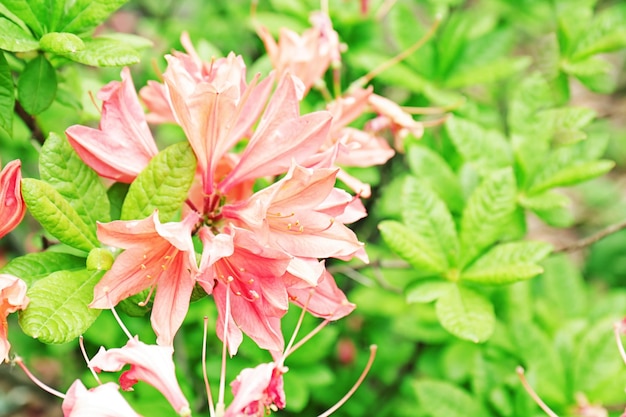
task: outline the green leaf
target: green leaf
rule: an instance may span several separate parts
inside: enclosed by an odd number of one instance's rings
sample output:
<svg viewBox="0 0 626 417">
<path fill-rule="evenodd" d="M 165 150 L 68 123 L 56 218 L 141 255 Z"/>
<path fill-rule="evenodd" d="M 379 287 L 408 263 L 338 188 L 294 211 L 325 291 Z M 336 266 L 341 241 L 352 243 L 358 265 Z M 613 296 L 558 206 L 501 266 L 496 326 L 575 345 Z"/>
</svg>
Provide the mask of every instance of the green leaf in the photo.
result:
<svg viewBox="0 0 626 417">
<path fill-rule="evenodd" d="M 515 58 L 507 57 L 469 69 L 463 71 L 452 75 L 444 81 L 447 88 L 458 88 L 471 85 L 491 83 L 510 77 L 526 69 L 532 62 L 530 58 L 524 57 Z"/>
<path fill-rule="evenodd" d="M 547 210 L 557 208 L 563 208 L 568 206 L 572 203 L 569 197 L 556 191 L 548 191 L 530 196 L 522 194 L 518 195 L 518 202 L 524 207 L 530 210 Z"/>
<path fill-rule="evenodd" d="M 122 208 L 121 219 L 126 220 L 141 219 L 147 217 L 153 213 L 155 209 L 159 209 L 159 218 L 164 222 L 169 221 L 180 208 L 187 197 L 188 191 L 195 176 L 196 164 L 195 156 L 188 142 L 182 142 L 168 147 L 155 156 L 144 170 L 137 177 L 130 187 Z"/>
<path fill-rule="evenodd" d="M 80 34 L 88 31 L 94 28 L 103 22 L 115 11 L 129 0 L 76 0 L 67 12 L 60 26 L 62 31 Z"/>
<path fill-rule="evenodd" d="M 449 287 L 449 291 L 440 296 L 435 304 L 437 316 L 445 329 L 457 337 L 477 343 L 484 342 L 490 337 L 494 330 L 495 326 L 495 315 L 493 306 L 490 301 L 480 294 L 462 286 L 457 285 Z"/>
<path fill-rule="evenodd" d="M 44 35 L 40 40 L 40 48 L 45 51 L 58 54 L 77 52 L 85 48 L 84 42 L 77 36 L 71 33 L 60 32 L 52 32 Z"/>
<path fill-rule="evenodd" d="M 82 64 L 100 67 L 133 65 L 140 61 L 140 57 L 137 51 L 131 46 L 119 40 L 111 39 L 102 37 L 84 40 L 84 49 L 74 52 L 59 52 L 58 54 L 71 60 Z"/>
<path fill-rule="evenodd" d="M 574 60 L 578 60 L 603 52 L 611 52 L 626 47 L 626 5 L 618 3 L 603 10 L 594 18 L 591 25 L 588 25 L 582 33 L 582 37 L 578 41 L 572 54 L 571 55 Z"/>
<path fill-rule="evenodd" d="M 430 187 L 413 177 L 409 176 L 404 184 L 403 193 L 403 219 L 409 231 L 415 233 L 415 239 L 422 241 L 420 247 L 427 248 L 430 256 L 436 264 L 442 264 L 445 269 L 456 266 L 459 257 L 458 248 L 458 240 L 454 222 L 445 204 Z"/>
<path fill-rule="evenodd" d="M 40 153 L 39 167 L 41 179 L 51 185 L 66 199 L 83 221 L 91 230 L 96 231 L 96 221 L 105 222 L 110 222 L 110 208 L 106 190 L 97 174 L 83 162 L 66 139 L 51 133 L 45 142 Z"/>
<path fill-rule="evenodd" d="M 25 281 L 28 287 L 38 280 L 47 276 L 54 272 L 64 270 L 71 271 L 85 268 L 85 258 L 80 257 L 65 253 L 57 252 L 47 251 L 41 252 L 31 253 L 15 258 L 2 268 L 0 269 L 0 273 L 4 273 L 11 274 L 20 278 Z"/>
<path fill-rule="evenodd" d="M 139 36 L 127 33 L 114 32 L 116 33 L 112 33 L 100 34 L 97 39 L 106 39 L 122 43 L 136 50 L 145 49 L 153 47 L 154 43 L 149 39 Z"/>
<path fill-rule="evenodd" d="M 419 281 L 410 287 L 406 293 L 406 303 L 427 303 L 435 301 L 445 293 L 449 291 L 449 287 L 456 284 L 439 279 L 425 279 Z"/>
<path fill-rule="evenodd" d="M 39 55 L 27 64 L 18 81 L 17 87 L 18 95 L 18 100 L 26 112 L 32 115 L 36 115 L 47 109 L 52 103 L 56 95 L 57 85 L 56 72 L 44 55 Z"/>
<path fill-rule="evenodd" d="M 34 2 L 29 0 L 3 0 L 2 4 L 13 14 L 26 24 L 36 35 L 43 35 L 43 29 L 41 25 L 41 21 L 35 13 L 32 7 L 36 7 L 38 2 Z"/>
<path fill-rule="evenodd" d="M 480 416 L 485 415 L 479 401 L 464 390 L 449 382 L 430 380 L 421 380 L 413 383 L 419 402 L 420 407 L 424 409 L 430 417 L 457 417 Z"/>
<path fill-rule="evenodd" d="M 424 241 L 419 239 L 414 232 L 408 230 L 404 224 L 396 221 L 387 220 L 380 223 L 378 227 L 384 240 L 387 244 L 395 253 L 408 262 L 414 267 L 422 272 L 435 273 L 440 273 L 446 270 L 446 265 L 441 262 L 441 258 L 434 254 Z"/>
<path fill-rule="evenodd" d="M 474 165 L 480 174 L 498 168 L 506 167 L 512 165 L 512 154 L 510 146 L 500 131 L 496 130 L 488 130 L 475 123 L 461 118 L 457 116 L 449 116 L 445 125 L 447 133 L 464 160 Z"/>
<path fill-rule="evenodd" d="M 624 387 L 626 383 L 626 374 L 624 370 L 624 364 L 616 351 L 615 344 L 608 341 L 614 339 L 612 325 L 622 317 L 612 316 L 595 322 L 592 328 L 586 330 L 578 341 L 572 362 L 573 386 L 587 395 L 590 401 L 608 404 L 623 401 Z"/>
<path fill-rule="evenodd" d="M 526 371 L 526 376 L 529 381 L 534 381 L 533 386 L 541 398 L 547 403 L 564 404 L 567 396 L 565 381 L 565 373 L 561 358 L 548 336 L 544 331 L 531 321 L 513 321 L 507 328 L 510 334 L 516 353 L 522 360 L 522 364 Z"/>
<path fill-rule="evenodd" d="M 0 17 L 0 49 L 12 52 L 24 52 L 38 49 L 39 43 L 30 33 L 26 32 L 20 27 L 18 25 L 3 17 Z"/>
<path fill-rule="evenodd" d="M 489 174 L 470 196 L 463 214 L 460 231 L 461 255 L 461 262 L 459 266 L 463 267 L 471 262 L 482 252 L 502 237 L 516 209 L 516 185 L 512 170 L 507 168 Z"/>
<path fill-rule="evenodd" d="M 107 191 L 107 195 L 110 202 L 110 218 L 113 220 L 119 220 L 121 217 L 121 212 L 123 203 L 129 189 L 129 184 L 119 182 L 112 185 Z"/>
<path fill-rule="evenodd" d="M 461 273 L 461 280 L 486 284 L 501 285 L 531 278 L 543 272 L 543 268 L 537 264 L 551 253 L 552 248 L 548 243 L 538 242 L 524 241 L 501 244 L 496 246 L 477 260 L 466 270 Z"/>
<path fill-rule="evenodd" d="M 583 60 L 571 62 L 564 59 L 560 64 L 563 71 L 574 76 L 581 76 L 586 77 L 601 74 L 607 76 L 610 72 L 612 67 L 611 63 L 601 57 L 590 57 Z"/>
<path fill-rule="evenodd" d="M 530 194 L 540 193 L 551 188 L 572 185 L 603 175 L 611 170 L 615 166 L 615 162 L 608 160 L 599 160 L 572 164 L 555 172 L 550 166 L 538 174 L 528 192 Z"/>
<path fill-rule="evenodd" d="M 3 133 L 10 137 L 13 135 L 13 130 L 12 126 L 15 101 L 14 94 L 14 87 L 10 67 L 2 51 L 0 51 L 0 134 Z"/>
<path fill-rule="evenodd" d="M 51 234 L 64 243 L 77 249 L 88 252 L 95 247 L 100 246 L 93 230 L 89 228 L 66 200 L 49 184 L 40 180 L 25 177 L 22 181 L 22 194 L 28 208 L 33 217 Z"/>
<path fill-rule="evenodd" d="M 58 271 L 36 282 L 27 292 L 30 302 L 28 308 L 19 314 L 19 323 L 26 334 L 45 343 L 61 344 L 72 341 L 87 330 L 100 314 L 101 310 L 88 308 L 88 304 L 92 301 L 94 288 L 104 273 L 104 271 Z"/>
<path fill-rule="evenodd" d="M 410 146 L 407 151 L 407 161 L 413 174 L 423 182 L 429 185 L 432 190 L 436 192 L 439 196 L 446 204 L 452 212 L 459 212 L 462 210 L 463 200 L 461 188 L 458 179 L 450 167 L 442 157 L 435 152 L 423 146 Z"/>
</svg>

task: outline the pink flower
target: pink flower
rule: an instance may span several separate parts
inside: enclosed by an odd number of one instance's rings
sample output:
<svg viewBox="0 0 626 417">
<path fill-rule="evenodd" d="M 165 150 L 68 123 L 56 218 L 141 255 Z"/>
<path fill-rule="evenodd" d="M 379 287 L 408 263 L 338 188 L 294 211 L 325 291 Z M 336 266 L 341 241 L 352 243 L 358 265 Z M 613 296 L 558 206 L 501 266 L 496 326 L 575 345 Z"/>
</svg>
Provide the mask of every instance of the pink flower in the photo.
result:
<svg viewBox="0 0 626 417">
<path fill-rule="evenodd" d="M 269 57 L 273 66 L 281 75 L 289 72 L 301 79 L 305 87 L 305 92 L 309 90 L 314 83 L 321 78 L 332 64 L 340 64 L 340 45 L 337 33 L 333 30 L 331 22 L 327 15 L 320 13 L 315 13 L 310 17 L 313 27 L 305 31 L 301 36 L 289 29 L 281 28 L 278 43 L 274 39 L 265 27 L 258 27 L 257 33 L 265 45 Z"/>
<path fill-rule="evenodd" d="M 143 381 L 153 386 L 164 395 L 179 415 L 184 416 L 191 416 L 188 400 L 184 396 L 176 379 L 174 363 L 172 359 L 173 348 L 169 346 L 147 345 L 135 338 L 129 340 L 125 347 L 107 350 L 101 347 L 100 351 L 93 357 L 89 363 L 97 372 L 103 371 L 114 372 L 120 371 L 126 364 L 130 364 L 130 370 L 125 371 L 120 377 L 120 383 L 123 390 L 132 390 L 132 386 L 139 381 Z"/>
<path fill-rule="evenodd" d="M 147 165 L 151 158 L 157 154 L 158 150 L 146 121 L 144 112 L 139 102 L 131 76 L 129 68 L 124 68 L 121 73 L 122 81 L 113 81 L 101 89 L 97 97 L 103 101 L 101 119 L 99 129 L 95 129 L 79 125 L 72 126 L 66 130 L 66 134 L 71 144 L 83 161 L 103 177 L 126 183 L 130 183 Z"/>
<path fill-rule="evenodd" d="M 336 169 L 309 169 L 294 164 L 283 179 L 256 193 L 245 202 L 225 206 L 222 212 L 224 216 L 253 230 L 267 244 L 276 247 L 293 256 L 307 258 L 324 258 L 333 257 L 346 260 L 356 256 L 364 261 L 368 261 L 362 245 L 354 233 L 337 219 L 352 202 L 353 198 L 348 193 L 334 192 Z M 343 196 L 343 201 L 336 199 L 339 195 Z"/>
<path fill-rule="evenodd" d="M 275 351 L 283 350 L 284 341 L 280 329 L 280 319 L 288 310 L 288 294 L 282 279 L 291 259 L 283 252 L 260 244 L 254 234 L 247 230 L 231 227 L 224 228 L 224 233 L 215 236 L 205 227 L 200 232 L 204 247 L 198 282 L 208 293 L 213 295 L 218 309 L 217 334 L 223 341 L 224 337 L 224 323 L 228 320 L 227 337 L 226 343 L 232 356 L 235 354 L 242 340 L 242 332 L 248 335 L 262 348 Z"/>
<path fill-rule="evenodd" d="M 200 217 L 194 212 L 187 215 L 183 221 L 161 224 L 156 210 L 151 216 L 143 220 L 129 221 L 116 221 L 104 224 L 98 224 L 98 239 L 105 244 L 125 249 L 116 259 L 113 266 L 96 286 L 94 292 L 94 299 L 89 306 L 93 308 L 106 309 L 126 298 L 148 288 L 152 290 L 157 287 L 151 319 L 152 325 L 158 337 L 156 342 L 161 345 L 170 345 L 187 312 L 191 293 L 195 284 L 195 278 L 198 271 L 190 233 Z"/>
<path fill-rule="evenodd" d="M 119 392 L 119 387 L 113 383 L 107 383 L 88 390 L 80 380 L 75 380 L 70 387 L 62 404 L 62 409 L 64 417 L 142 417 L 134 411 Z"/>
<path fill-rule="evenodd" d="M 21 221 L 24 217 L 26 208 L 21 192 L 21 173 L 20 169 L 21 165 L 21 160 L 13 160 L 7 164 L 0 173 L 0 239 L 12 231 Z"/>
<path fill-rule="evenodd" d="M 285 278 L 290 301 L 302 308 L 306 306 L 308 311 L 314 316 L 334 321 L 344 317 L 351 313 L 356 307 L 356 305 L 348 301 L 345 295 L 337 286 L 333 277 L 328 271 L 324 270 L 323 274 L 315 286 L 289 273 Z"/>
<path fill-rule="evenodd" d="M 225 413 L 224 417 L 262 417 L 268 415 L 270 411 L 276 411 L 284 408 L 286 404 L 283 383 L 283 375 L 288 369 L 273 363 L 265 363 L 253 368 L 247 368 L 243 370 L 231 384 L 234 398 Z"/>
<path fill-rule="evenodd" d="M 258 77 L 254 78 L 250 84 L 245 83 L 245 65 L 242 58 L 231 53 L 228 57 L 214 61 L 207 73 L 190 72 L 184 61 L 180 56 L 167 56 L 168 66 L 164 76 L 167 93 L 175 120 L 183 129 L 197 157 L 200 170 L 203 176 L 204 193 L 211 195 L 217 181 L 215 177 L 216 166 L 225 154 L 229 150 L 246 135 L 256 121 L 265 104 L 273 82 L 272 75 L 258 84 Z"/>
<path fill-rule="evenodd" d="M 423 124 L 414 120 L 412 116 L 404 111 L 398 104 L 384 97 L 374 94 L 369 97 L 369 102 L 374 111 L 380 116 L 372 120 L 366 125 L 366 130 L 374 132 L 379 132 L 385 129 L 390 129 L 394 136 L 395 140 L 395 148 L 401 152 L 403 149 L 403 141 L 409 133 L 418 138 L 422 137 L 424 130 Z"/>
<path fill-rule="evenodd" d="M 318 151 L 327 138 L 331 123 L 331 115 L 327 112 L 322 111 L 300 116 L 299 111 L 299 104 L 298 81 L 288 75 L 282 77 L 260 120 L 258 125 L 238 163 L 218 187 L 223 192 L 227 192 L 235 185 L 243 181 L 268 176 L 282 174 L 288 171 L 293 161 L 303 163 Z"/>
<path fill-rule="evenodd" d="M 9 274 L 0 274 L 0 359 L 3 361 L 8 361 L 9 352 L 10 348 L 10 344 L 7 339 L 8 333 L 8 325 L 7 318 L 8 314 L 25 309 L 28 305 L 29 299 L 26 295 L 27 290 L 26 283 L 19 278 Z"/>
</svg>

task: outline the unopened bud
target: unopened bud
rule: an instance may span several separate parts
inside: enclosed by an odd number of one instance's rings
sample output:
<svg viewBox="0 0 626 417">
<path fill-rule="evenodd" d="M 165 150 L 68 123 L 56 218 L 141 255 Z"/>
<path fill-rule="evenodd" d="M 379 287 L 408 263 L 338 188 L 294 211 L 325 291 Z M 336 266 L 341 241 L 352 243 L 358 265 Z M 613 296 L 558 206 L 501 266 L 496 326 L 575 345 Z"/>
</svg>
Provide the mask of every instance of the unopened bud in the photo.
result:
<svg viewBox="0 0 626 417">
<path fill-rule="evenodd" d="M 110 270 L 114 261 L 114 257 L 112 253 L 105 249 L 101 248 L 95 248 L 90 251 L 87 260 L 86 265 L 88 270 Z"/>
<path fill-rule="evenodd" d="M 10 232 L 20 223 L 24 216 L 26 208 L 21 192 L 21 173 L 20 169 L 21 165 L 21 160 L 14 160 L 7 164 L 0 174 L 0 239 Z"/>
</svg>

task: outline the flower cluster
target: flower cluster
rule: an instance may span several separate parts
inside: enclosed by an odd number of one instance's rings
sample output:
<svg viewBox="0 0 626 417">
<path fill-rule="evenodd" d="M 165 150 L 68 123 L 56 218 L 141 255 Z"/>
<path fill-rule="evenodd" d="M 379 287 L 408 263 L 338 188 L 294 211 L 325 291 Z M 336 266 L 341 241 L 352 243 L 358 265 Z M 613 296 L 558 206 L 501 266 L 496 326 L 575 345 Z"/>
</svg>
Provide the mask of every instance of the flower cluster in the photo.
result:
<svg viewBox="0 0 626 417">
<path fill-rule="evenodd" d="M 147 217 L 97 224 L 97 239 L 104 245 L 122 250 L 95 288 L 90 308 L 107 309 L 144 290 L 153 298 L 151 324 L 157 336 L 157 345 L 147 345 L 130 336 L 127 345 L 119 349 L 101 350 L 88 364 L 93 371 L 119 371 L 128 363 L 132 367 L 120 376 L 121 389 L 128 389 L 139 380 L 149 383 L 161 391 L 181 417 L 192 413 L 176 381 L 172 359 L 174 337 L 185 319 L 193 290 L 200 288 L 217 304 L 217 335 L 230 355 L 236 354 L 245 334 L 261 348 L 271 351 L 276 361 L 244 370 L 232 384 L 235 399 L 229 407 L 216 410 L 218 416 L 260 416 L 285 406 L 282 375 L 288 370 L 283 363 L 292 346 L 285 347 L 281 324 L 290 302 L 327 321 L 341 319 L 354 309 L 325 266 L 326 258 L 369 260 L 355 233 L 347 225 L 367 216 L 360 198 L 370 196 L 371 188 L 342 169 L 383 164 L 395 154 L 381 132 L 388 131 L 401 140 L 409 133 L 420 136 L 422 126 L 392 102 L 374 94 L 372 88 L 353 88 L 328 103 L 326 110 L 300 114 L 300 101 L 313 88 L 322 88 L 324 73 L 340 68 L 342 47 L 327 15 L 316 13 L 311 18 L 313 27 L 302 35 L 284 30 L 277 44 L 266 29 L 258 28 L 275 70 L 263 78 L 259 73 L 249 80 L 243 58 L 234 54 L 207 62 L 200 59 L 186 33 L 180 39 L 186 51 L 166 55 L 167 67 L 160 82 L 151 81 L 137 93 L 128 67 L 121 71 L 121 80 L 109 83 L 96 95 L 102 102 L 100 125 L 96 128 L 78 125 L 66 129 L 67 139 L 81 159 L 104 179 L 131 184 L 160 152 L 148 124 L 174 123 L 180 127 L 197 160 L 197 169 L 178 221 L 163 222 L 157 209 Z M 64 416 L 103 415 L 137 415 L 119 394 L 117 385 L 108 383 L 89 390 L 77 380 L 63 397 Z M 365 112 L 378 113 L 362 130 L 350 125 Z M 26 307 L 27 297 L 11 303 L 9 312 Z M 355 195 L 335 186 L 339 178 Z M 18 204 L 21 199 L 2 198 L 8 204 Z M 23 205 L 14 216 L 18 223 L 23 215 Z M 14 174 L 11 184 L 20 184 Z"/>
</svg>

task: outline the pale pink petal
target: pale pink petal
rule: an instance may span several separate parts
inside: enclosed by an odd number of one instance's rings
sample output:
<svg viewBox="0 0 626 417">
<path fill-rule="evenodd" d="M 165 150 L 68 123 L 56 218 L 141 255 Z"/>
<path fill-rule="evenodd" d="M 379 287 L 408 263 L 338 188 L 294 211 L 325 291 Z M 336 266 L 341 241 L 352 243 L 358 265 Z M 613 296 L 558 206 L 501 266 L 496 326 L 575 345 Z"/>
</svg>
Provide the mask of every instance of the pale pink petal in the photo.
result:
<svg viewBox="0 0 626 417">
<path fill-rule="evenodd" d="M 148 345 L 135 338 L 129 340 L 124 347 L 106 350 L 102 347 L 89 363 L 96 371 L 118 372 L 127 364 L 131 365 L 130 369 L 122 374 L 120 381 L 123 389 L 128 390 L 140 380 L 153 386 L 165 396 L 179 415 L 189 414 L 189 404 L 182 392 L 176 378 L 174 363 L 172 357 L 174 349 L 168 346 Z"/>
<path fill-rule="evenodd" d="M 146 121 L 145 115 L 138 99 L 128 68 L 124 68 L 121 73 L 122 81 L 113 81 L 102 88 L 97 97 L 103 100 L 102 114 L 99 129 L 95 129 L 78 125 L 72 126 L 65 131 L 69 141 L 81 158 L 101 176 L 118 181 L 129 183 L 145 168 L 153 156 L 157 154 L 158 150 Z"/>
<path fill-rule="evenodd" d="M 174 335 L 182 323 L 188 308 L 190 296 L 193 289 L 198 271 L 191 233 L 200 216 L 194 212 L 187 215 L 182 222 L 175 222 L 160 224 L 156 210 L 151 216 L 143 220 L 119 221 L 98 225 L 98 239 L 105 244 L 127 249 L 116 258 L 111 270 L 107 271 L 94 290 L 94 298 L 89 307 L 103 309 L 110 308 L 126 298 L 149 288 L 156 288 L 151 320 L 159 344 L 172 345 Z"/>
<path fill-rule="evenodd" d="M 274 363 L 261 364 L 254 368 L 247 368 L 243 370 L 231 384 L 234 398 L 226 411 L 224 417 L 236 417 L 249 416 L 262 417 L 268 414 L 269 410 L 283 409 L 286 404 L 283 379 L 282 375 L 287 371 L 287 368 L 278 366 Z"/>
<path fill-rule="evenodd" d="M 75 380 L 70 387 L 62 404 L 62 409 L 64 417 L 142 417 L 134 411 L 119 392 L 119 387 L 113 383 L 105 383 L 89 390 L 87 390 L 80 380 Z"/>
<path fill-rule="evenodd" d="M 313 316 L 331 320 L 337 320 L 346 316 L 354 310 L 356 306 L 348 301 L 344 293 L 338 288 L 332 275 L 325 270 L 317 285 L 312 285 L 294 276 L 287 275 L 285 278 L 290 299 L 293 303 L 303 308 L 305 307 Z"/>
<path fill-rule="evenodd" d="M 21 160 L 13 160 L 6 165 L 0 173 L 0 239 L 12 231 L 22 220 L 25 214 L 26 208 L 21 192 Z"/>
<path fill-rule="evenodd" d="M 26 295 L 27 290 L 26 283 L 19 278 L 9 274 L 0 274 L 0 361 L 8 361 L 10 346 L 8 339 L 8 327 L 7 316 L 11 313 L 25 309 L 28 305 L 29 299 Z"/>
</svg>

